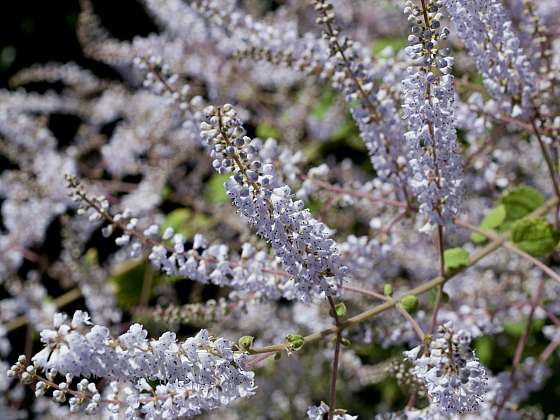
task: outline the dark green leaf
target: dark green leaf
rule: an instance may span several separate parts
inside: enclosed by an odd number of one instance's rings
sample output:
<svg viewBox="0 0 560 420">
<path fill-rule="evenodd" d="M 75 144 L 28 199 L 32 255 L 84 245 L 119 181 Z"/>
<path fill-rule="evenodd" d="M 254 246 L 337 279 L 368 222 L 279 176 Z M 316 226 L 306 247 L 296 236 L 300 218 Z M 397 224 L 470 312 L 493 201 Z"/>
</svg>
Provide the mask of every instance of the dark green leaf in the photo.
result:
<svg viewBox="0 0 560 420">
<path fill-rule="evenodd" d="M 392 296 L 393 292 L 393 286 L 391 284 L 387 283 L 384 286 L 384 295 L 390 297 Z"/>
<path fill-rule="evenodd" d="M 336 314 L 338 318 L 342 318 L 346 316 L 347 310 L 346 305 L 342 302 L 335 304 L 335 306 Z"/>
<path fill-rule="evenodd" d="M 417 308 L 418 304 L 418 298 L 414 295 L 406 295 L 400 299 L 400 303 L 404 309 L 408 312 L 412 312 Z"/>
<path fill-rule="evenodd" d="M 495 208 L 489 213 L 485 216 L 480 225 L 482 229 L 492 230 L 496 229 L 502 225 L 506 219 L 506 209 L 504 205 L 500 205 Z M 471 240 L 475 243 L 480 244 L 486 242 L 486 237 L 474 231 L 471 236 Z"/>
<path fill-rule="evenodd" d="M 286 338 L 289 344 L 289 349 L 292 351 L 297 351 L 301 349 L 303 347 L 304 343 L 304 339 L 302 335 L 289 334 Z"/>
<path fill-rule="evenodd" d="M 520 249 L 535 257 L 543 257 L 552 253 L 556 247 L 560 238 L 560 233 L 553 226 L 543 219 L 524 219 L 517 222 L 513 225 L 512 242 Z"/>
<path fill-rule="evenodd" d="M 512 189 L 503 194 L 499 201 L 499 203 L 505 206 L 506 210 L 506 218 L 505 223 L 509 224 L 526 216 L 544 203 L 544 196 L 538 191 L 531 187 L 525 186 L 520 186 Z"/>
<path fill-rule="evenodd" d="M 251 347 L 254 341 L 254 337 L 252 336 L 244 336 L 239 338 L 238 343 L 239 348 L 243 351 L 248 351 Z"/>
<path fill-rule="evenodd" d="M 452 273 L 464 268 L 468 266 L 470 262 L 469 257 L 469 253 L 465 249 L 461 248 L 453 248 L 445 250 L 444 255 L 445 271 L 448 273 Z"/>
<path fill-rule="evenodd" d="M 206 195 L 209 202 L 216 203 L 227 203 L 229 200 L 224 185 L 225 181 L 231 176 L 226 174 L 224 175 L 214 174 L 208 181 L 206 188 Z"/>
</svg>

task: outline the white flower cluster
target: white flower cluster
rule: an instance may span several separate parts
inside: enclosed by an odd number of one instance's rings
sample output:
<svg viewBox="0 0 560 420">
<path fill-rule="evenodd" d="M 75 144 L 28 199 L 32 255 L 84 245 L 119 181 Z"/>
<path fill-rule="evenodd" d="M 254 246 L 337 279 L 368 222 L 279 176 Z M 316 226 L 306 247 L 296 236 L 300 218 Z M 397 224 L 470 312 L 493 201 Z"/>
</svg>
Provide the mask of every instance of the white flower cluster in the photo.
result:
<svg viewBox="0 0 560 420">
<path fill-rule="evenodd" d="M 235 172 L 225 184 L 228 195 L 243 215 L 262 237 L 267 239 L 278 256 L 282 261 L 285 269 L 296 281 L 296 293 L 298 298 L 305 302 L 310 301 L 312 295 L 323 292 L 328 295 L 335 294 L 345 275 L 346 267 L 340 265 L 340 257 L 334 240 L 330 238 L 331 232 L 326 226 L 313 218 L 301 200 L 294 201 L 289 187 L 278 183 L 276 173 L 272 164 L 262 164 L 258 157 L 258 144 L 247 137 L 236 112 L 231 105 L 227 104 L 222 108 L 210 107 L 206 109 L 207 122 L 201 123 L 201 137 L 207 140 L 213 160 L 212 165 L 220 173 Z"/>
<path fill-rule="evenodd" d="M 435 0 L 427 2 L 425 11 L 409 0 L 404 10 L 412 27 L 407 52 L 414 61 L 408 69 L 408 77 L 401 82 L 404 98 L 403 109 L 409 130 L 405 135 L 409 152 L 409 158 L 412 174 L 411 186 L 420 204 L 420 212 L 427 215 L 431 224 L 448 225 L 460 210 L 463 193 L 462 180 L 463 176 L 461 156 L 454 125 L 455 99 L 454 79 L 451 73 L 453 61 L 448 48 L 441 49 L 440 42 L 450 33 L 447 28 L 441 29 L 441 2 Z"/>
<path fill-rule="evenodd" d="M 177 275 L 203 283 L 210 283 L 220 286 L 227 286 L 242 292 L 250 292 L 272 299 L 283 297 L 290 300 L 299 298 L 298 289 L 292 277 L 282 269 L 280 262 L 266 251 L 258 250 L 249 243 L 243 243 L 241 255 L 236 255 L 230 251 L 227 245 L 220 243 L 209 244 L 206 238 L 199 234 L 195 235 L 192 249 L 185 250 L 184 240 L 181 234 L 176 234 L 171 230 L 167 230 L 162 238 L 171 238 L 174 245 L 171 250 L 162 244 L 155 245 L 148 256 L 154 266 L 169 275 Z"/>
<path fill-rule="evenodd" d="M 175 418 L 192 415 L 226 405 L 233 401 L 253 394 L 255 389 L 253 372 L 247 370 L 247 354 L 235 350 L 233 343 L 223 338 L 209 337 L 207 330 L 202 330 L 194 337 L 178 342 L 173 332 L 166 332 L 157 340 L 147 338 L 147 332 L 140 324 L 133 324 L 126 333 L 113 339 L 107 327 L 91 324 L 88 313 L 76 311 L 71 321 L 64 314 L 56 314 L 54 318 L 54 329 L 41 331 L 41 340 L 46 346 L 32 358 L 33 364 L 29 365 L 23 355 L 10 370 L 9 375 L 20 377 L 24 383 L 36 383 L 35 387 L 37 396 L 43 395 L 49 388 L 53 388 L 53 398 L 62 403 L 68 396 L 72 411 L 95 412 L 100 404 L 105 404 L 110 412 L 119 413 L 123 411 L 127 418 L 135 418 L 142 413 L 149 418 Z M 111 396 L 102 400 L 95 384 L 85 379 L 78 383 L 78 390 L 70 389 L 71 381 L 77 377 L 93 377 L 111 380 Z M 119 389 L 123 382 L 127 384 L 125 401 L 120 400 Z M 66 381 L 57 385 L 54 381 L 57 374 L 65 375 Z M 147 382 L 156 380 L 160 383 L 154 387 Z M 46 379 L 39 375 L 42 370 L 48 374 Z"/>
<path fill-rule="evenodd" d="M 463 331 L 455 332 L 449 323 L 439 327 L 437 336 L 432 339 L 427 350 L 421 345 L 403 354 L 415 365 L 412 370 L 415 375 L 423 381 L 427 389 L 430 400 L 437 408 L 447 413 L 461 413 L 477 411 L 483 399 L 488 387 L 488 380 L 486 370 L 478 360 L 470 346 L 471 338 L 469 334 Z"/>
<path fill-rule="evenodd" d="M 319 16 L 316 21 L 325 26 L 323 37 L 329 45 L 330 55 L 334 68 L 332 79 L 333 86 L 344 93 L 346 100 L 353 105 L 351 111 L 360 131 L 361 136 L 368 150 L 372 164 L 379 178 L 383 180 L 390 180 L 401 186 L 406 186 L 407 172 L 405 168 L 406 163 L 403 150 L 403 128 L 393 98 L 386 90 L 377 88 L 373 66 L 367 52 L 363 47 L 349 39 L 340 37 L 340 31 L 334 27 L 334 13 L 332 4 L 325 0 L 316 0 L 315 7 Z"/>
<path fill-rule="evenodd" d="M 301 291 L 305 289 L 298 281 L 298 277 L 284 269 L 281 257 L 272 255 L 266 250 L 258 250 L 252 243 L 244 242 L 239 253 L 231 250 L 228 245 L 221 243 L 210 243 L 204 235 L 196 234 L 191 242 L 187 241 L 183 235 L 175 232 L 172 227 L 167 227 L 160 236 L 163 229 L 159 224 L 152 224 L 144 230 L 140 228 L 141 220 L 133 216 L 128 208 L 113 215 L 107 200 L 104 196 L 91 197 L 86 194 L 83 187 L 75 177 L 68 176 L 67 182 L 72 191 L 73 200 L 80 204 L 79 213 L 88 215 L 90 222 L 96 223 L 103 219 L 108 223 L 101 231 L 107 238 L 117 230 L 121 233 L 115 240 L 116 245 L 130 247 L 130 257 L 138 257 L 147 249 L 149 260 L 154 267 L 170 276 L 178 276 L 202 283 L 209 283 L 222 287 L 227 286 L 244 295 L 256 298 L 263 297 L 270 299 L 284 298 L 290 300 L 300 299 L 306 301 L 312 298 L 319 298 L 324 290 L 319 286 L 308 289 L 307 295 L 303 297 Z M 353 254 L 359 249 L 365 255 L 367 249 L 369 257 L 375 246 L 375 240 L 364 249 L 351 235 L 347 242 L 341 244 L 344 253 L 337 252 L 332 261 L 337 264 L 339 279 L 347 273 L 357 275 L 364 270 L 362 259 L 357 261 L 358 265 L 354 267 Z M 272 162 L 262 165 L 273 167 L 272 157 L 278 155 L 271 152 L 278 147 L 272 143 L 270 154 L 262 160 Z M 270 185 L 272 189 L 283 188 L 280 179 L 271 177 Z M 335 243 L 326 236 L 323 243 Z M 282 151 L 283 160 L 290 160 Z M 261 146 L 258 140 L 252 143 Z M 270 144 L 270 140 L 265 143 L 265 147 Z"/>
<path fill-rule="evenodd" d="M 514 29 L 513 24 L 508 16 L 503 4 L 500 0 L 441 0 L 455 24 L 459 36 L 475 60 L 478 70 L 482 75 L 482 79 L 487 89 L 502 111 L 510 113 L 515 117 L 522 115 L 528 116 L 533 113 L 532 97 L 535 92 L 536 85 L 535 74 L 530 62 L 521 47 L 520 40 Z"/>
</svg>

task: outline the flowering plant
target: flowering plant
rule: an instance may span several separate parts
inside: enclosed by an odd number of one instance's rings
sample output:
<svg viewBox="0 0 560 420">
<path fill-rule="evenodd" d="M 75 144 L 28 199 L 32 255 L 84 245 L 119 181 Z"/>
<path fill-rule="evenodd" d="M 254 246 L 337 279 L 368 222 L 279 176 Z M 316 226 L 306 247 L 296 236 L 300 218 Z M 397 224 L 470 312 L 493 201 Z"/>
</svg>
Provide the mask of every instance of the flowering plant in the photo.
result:
<svg viewBox="0 0 560 420">
<path fill-rule="evenodd" d="M 0 417 L 186 418 L 432 419 L 455 418 L 537 419 L 560 414 L 546 392 L 559 380 L 560 344 L 560 189 L 559 185 L 560 85 L 560 14 L 552 0 L 485 0 L 287 1 L 273 7 L 267 2 L 216 0 L 141 0 L 155 31 L 123 41 L 104 28 L 97 3 L 81 0 L 76 32 L 85 56 L 114 70 L 106 76 L 73 63 L 36 64 L 12 74 L 9 89 L 0 90 L 0 288 Z"/>
</svg>

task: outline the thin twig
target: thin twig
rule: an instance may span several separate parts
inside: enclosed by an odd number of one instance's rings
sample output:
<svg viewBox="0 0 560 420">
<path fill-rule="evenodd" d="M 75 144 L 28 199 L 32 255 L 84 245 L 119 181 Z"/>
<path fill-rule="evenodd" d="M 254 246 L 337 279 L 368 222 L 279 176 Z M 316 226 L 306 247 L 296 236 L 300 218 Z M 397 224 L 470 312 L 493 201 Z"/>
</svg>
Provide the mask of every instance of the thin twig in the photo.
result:
<svg viewBox="0 0 560 420">
<path fill-rule="evenodd" d="M 501 247 L 505 241 L 509 239 L 509 235 L 499 239 L 493 240 L 487 245 L 469 257 L 469 263 L 465 266 L 452 273 L 446 273 L 445 276 L 438 276 L 427 282 L 419 286 L 408 291 L 406 294 L 418 296 L 442 284 L 475 264 Z M 325 337 L 336 333 L 340 330 L 350 328 L 374 317 L 394 307 L 397 303 L 394 299 L 383 303 L 360 313 L 341 322 L 340 327 L 332 326 L 323 330 L 304 337 L 304 344 L 310 344 L 319 341 Z M 288 349 L 288 343 L 283 343 L 251 349 L 251 354 L 257 354 L 273 352 L 281 352 Z M 542 206 L 541 206 L 526 217 L 539 217 L 545 214 L 559 203 L 559 199 L 555 197 L 550 199 Z"/>
<path fill-rule="evenodd" d="M 434 333 L 437 322 L 437 317 L 442 300 L 443 296 L 443 288 L 444 282 L 437 287 L 437 293 L 431 320 L 429 335 L 431 335 Z M 445 275 L 444 245 L 443 240 L 443 226 L 439 224 L 437 230 L 438 246 L 440 265 L 440 276 L 444 277 Z"/>
<path fill-rule="evenodd" d="M 413 329 L 422 343 L 426 335 L 418 323 L 404 308 L 401 304 L 397 303 L 395 306 L 399 313 L 401 313 L 406 320 L 410 323 Z M 386 301 L 392 301 L 393 298 L 384 295 L 373 291 L 360 288 L 353 286 L 347 286 L 343 285 L 342 289 L 357 293 L 360 293 L 365 295 L 370 296 Z"/>
<path fill-rule="evenodd" d="M 336 404 L 336 387 L 337 381 L 339 360 L 340 352 L 340 348 L 342 337 L 342 330 L 339 317 L 336 312 L 336 306 L 332 297 L 328 296 L 327 298 L 332 311 L 332 315 L 335 321 L 335 324 L 337 328 L 334 354 L 332 368 L 330 386 L 330 398 L 328 418 L 329 420 L 333 420 Z"/>
<path fill-rule="evenodd" d="M 522 250 L 509 241 L 505 240 L 502 245 L 505 248 L 517 254 L 537 267 L 554 280 L 560 282 L 560 275 L 553 270 L 541 261 Z M 459 220 L 455 220 L 455 224 L 480 234 L 488 239 L 495 240 L 504 239 L 493 232 L 482 229 L 464 221 Z"/>
<path fill-rule="evenodd" d="M 535 311 L 541 300 L 544 292 L 544 278 L 541 277 L 538 287 L 534 294 L 532 299 L 530 311 L 528 315 L 526 327 L 518 341 L 515 352 L 510 376 L 511 380 L 511 386 L 506 391 L 503 397 L 499 403 L 496 410 L 495 418 L 499 419 L 502 410 L 516 388 L 518 384 L 518 379 L 516 375 L 520 365 L 523 352 L 527 343 L 531 328 L 532 328 L 534 315 Z"/>
</svg>

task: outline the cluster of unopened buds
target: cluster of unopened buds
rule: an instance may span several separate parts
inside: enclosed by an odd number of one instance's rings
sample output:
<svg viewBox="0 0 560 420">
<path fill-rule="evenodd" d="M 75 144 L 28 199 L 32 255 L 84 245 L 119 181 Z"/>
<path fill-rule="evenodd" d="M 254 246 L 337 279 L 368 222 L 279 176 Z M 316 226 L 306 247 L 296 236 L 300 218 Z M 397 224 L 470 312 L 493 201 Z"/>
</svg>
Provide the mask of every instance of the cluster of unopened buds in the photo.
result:
<svg viewBox="0 0 560 420">
<path fill-rule="evenodd" d="M 30 364 L 26 357 L 21 355 L 18 360 L 8 371 L 8 377 L 19 377 L 23 383 L 28 385 L 35 384 L 35 396 L 38 398 L 45 396 L 48 391 L 52 389 L 52 398 L 59 403 L 63 403 L 68 401 L 70 412 L 73 413 L 83 412 L 86 414 L 95 414 L 98 410 L 102 401 L 102 397 L 97 388 L 95 383 L 83 377 L 76 385 L 76 389 L 72 389 L 73 377 L 71 374 L 64 375 L 65 380 L 61 382 L 57 383 L 55 381 L 59 375 L 55 369 L 48 369 L 43 378 L 39 375 L 41 368 L 34 363 Z"/>
</svg>

